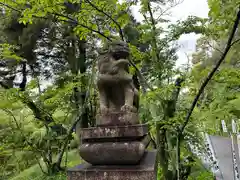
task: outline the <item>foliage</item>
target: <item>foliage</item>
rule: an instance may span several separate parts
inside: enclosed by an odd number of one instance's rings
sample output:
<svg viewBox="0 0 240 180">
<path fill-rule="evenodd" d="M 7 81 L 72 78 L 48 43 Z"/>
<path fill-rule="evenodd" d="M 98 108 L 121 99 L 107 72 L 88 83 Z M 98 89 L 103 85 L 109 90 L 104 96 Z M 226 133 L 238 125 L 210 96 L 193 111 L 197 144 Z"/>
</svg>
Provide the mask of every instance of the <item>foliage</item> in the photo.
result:
<svg viewBox="0 0 240 180">
<path fill-rule="evenodd" d="M 10 180 L 31 180 L 29 179 L 39 180 L 43 179 L 50 180 L 56 179 L 57 180 L 61 180 L 66 179 L 66 175 L 65 173 L 61 173 L 58 175 L 52 176 L 48 176 L 44 175 L 38 165 L 39 164 L 36 164 L 31 167 L 23 171 L 17 175 L 13 178 Z M 77 153 L 78 154 L 76 150 L 74 150 L 67 153 L 67 165 L 68 167 L 72 167 L 80 163 L 80 160 L 76 158 Z M 64 163 L 66 159 L 66 152 L 64 155 Z"/>
<path fill-rule="evenodd" d="M 62 173 L 66 167 L 65 161 L 68 161 L 67 166 L 73 166 L 79 163 L 75 150 L 67 153 L 69 149 L 77 147 L 80 127 L 95 126 L 95 118 L 98 108 L 98 101 L 95 83 L 96 69 L 96 64 L 95 60 L 102 45 L 113 39 L 121 39 L 128 42 L 131 52 L 131 59 L 138 68 L 130 67 L 130 71 L 133 75 L 134 84 L 140 91 L 140 116 L 143 123 L 149 124 L 152 138 L 159 154 L 158 162 L 160 167 L 158 171 L 160 179 L 177 179 L 177 170 L 180 170 L 180 176 L 185 178 L 208 179 L 212 176 L 200 167 L 200 161 L 192 154 L 190 146 L 203 150 L 201 131 L 219 135 L 219 119 L 225 119 L 238 118 L 240 114 L 239 106 L 240 102 L 239 85 L 239 43 L 236 36 L 235 43 L 221 68 L 205 90 L 193 113 L 191 120 L 186 129 L 179 153 L 181 158 L 177 160 L 177 143 L 179 136 L 178 131 L 183 122 L 189 106 L 204 78 L 218 59 L 225 44 L 227 36 L 226 31 L 235 16 L 233 9 L 240 3 L 235 0 L 223 2 L 218 0 L 208 0 L 210 11 L 207 19 L 191 16 L 183 21 L 179 21 L 175 24 L 170 24 L 164 13 L 169 7 L 174 6 L 175 1 L 140 1 L 140 13 L 144 16 L 144 21 L 140 23 L 135 20 L 130 10 L 138 1 L 126 1 L 120 2 L 116 0 L 52 1 L 0 0 L 0 7 L 4 8 L 4 19 L 0 20 L 0 99 L 0 136 L 2 140 L 0 148 L 1 171 L 4 178 L 21 179 L 67 179 Z M 177 47 L 173 43 L 183 34 L 193 33 L 204 34 L 198 41 L 196 51 L 192 56 L 193 68 L 189 71 L 184 71 L 174 68 L 177 57 Z M 145 84 L 149 85 L 147 93 L 141 92 Z M 187 156 L 192 158 L 194 162 L 186 163 Z M 145 78 L 145 82 L 139 77 L 139 73 Z"/>
<path fill-rule="evenodd" d="M 208 0 L 208 3 L 210 10 L 209 14 L 210 18 L 210 28 L 213 28 L 215 33 L 216 37 L 221 37 L 221 35 L 225 35 L 226 36 L 227 34 L 226 29 L 227 31 L 229 27 L 231 27 L 235 19 L 236 14 L 238 10 L 240 4 L 238 0 L 234 0 L 232 1 L 228 0 L 226 1 L 212 0 Z"/>
</svg>

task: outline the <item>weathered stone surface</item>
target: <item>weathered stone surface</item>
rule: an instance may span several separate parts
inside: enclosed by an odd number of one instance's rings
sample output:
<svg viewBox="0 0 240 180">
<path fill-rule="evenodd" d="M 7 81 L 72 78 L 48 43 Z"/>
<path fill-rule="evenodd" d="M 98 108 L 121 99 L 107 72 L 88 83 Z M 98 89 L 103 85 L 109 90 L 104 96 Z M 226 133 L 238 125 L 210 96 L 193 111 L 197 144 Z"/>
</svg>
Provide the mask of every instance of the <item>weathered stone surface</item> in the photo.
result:
<svg viewBox="0 0 240 180">
<path fill-rule="evenodd" d="M 147 134 L 148 132 L 148 125 L 146 124 L 136 124 L 138 125 L 120 126 L 115 126 L 101 127 L 85 128 L 81 130 L 81 132 L 80 136 L 82 139 L 83 140 L 93 139 L 100 138 L 105 138 L 124 137 L 141 137 Z"/>
<path fill-rule="evenodd" d="M 98 68 L 97 85 L 99 92 L 100 112 L 97 118 L 97 125 L 117 125 L 136 124 L 138 121 L 138 114 L 137 112 L 139 104 L 139 96 L 138 91 L 134 86 L 131 74 L 129 72 L 129 62 L 128 58 L 130 53 L 129 47 L 127 43 L 123 41 L 113 41 L 108 43 L 108 47 L 102 51 L 99 55 L 98 60 Z"/>
<path fill-rule="evenodd" d="M 80 146 L 79 151 L 81 157 L 86 161 L 94 165 L 117 165 L 136 164 L 139 162 L 143 155 L 145 150 L 145 144 L 142 142 L 102 142 L 98 143 L 94 142 L 95 143 L 85 143 Z"/>
<path fill-rule="evenodd" d="M 148 151 L 146 152 L 145 152 L 144 156 L 138 165 L 112 166 L 93 166 L 89 164 L 84 164 L 80 165 L 68 170 L 68 180 L 157 180 L 157 170 L 156 155 L 156 151 Z"/>
<path fill-rule="evenodd" d="M 96 122 L 97 126 L 120 126 L 127 125 L 138 124 L 139 118 L 138 119 L 138 114 L 137 112 L 133 112 L 129 111 L 128 112 L 118 111 L 110 111 L 110 112 L 98 114 L 96 118 Z"/>
<path fill-rule="evenodd" d="M 153 169 L 151 169 L 149 173 L 144 173 L 144 171 L 148 172 L 145 167 L 147 160 L 143 161 L 142 165 L 134 166 L 128 166 L 138 164 L 144 156 L 144 152 L 150 141 L 147 125 L 139 125 L 138 108 L 139 110 L 139 94 L 133 82 L 132 76 L 129 72 L 129 61 L 128 57 L 130 53 L 129 48 L 127 43 L 122 41 L 113 41 L 108 44 L 107 49 L 105 49 L 99 54 L 98 63 L 98 70 L 97 85 L 99 92 L 99 103 L 100 105 L 99 112 L 96 118 L 96 123 L 97 127 L 85 129 L 82 129 L 80 136 L 82 142 L 79 148 L 79 154 L 84 160 L 93 165 L 104 165 L 105 169 L 100 170 L 99 175 L 104 179 L 126 179 L 125 175 L 129 173 L 129 179 L 148 179 L 153 177 Z M 85 166 L 80 168 L 80 171 L 74 172 L 81 175 L 69 175 L 71 179 L 81 179 L 80 176 L 84 176 L 84 179 L 102 179 L 98 177 L 98 173 L 93 167 L 89 169 Z M 119 172 L 115 171 L 112 165 L 115 165 Z M 119 167 L 125 167 L 120 165 L 128 165 L 126 169 Z M 149 156 L 148 152 L 145 156 Z M 139 171 L 135 169 L 139 167 Z M 83 174 L 82 175 L 83 171 L 87 173 Z"/>
</svg>

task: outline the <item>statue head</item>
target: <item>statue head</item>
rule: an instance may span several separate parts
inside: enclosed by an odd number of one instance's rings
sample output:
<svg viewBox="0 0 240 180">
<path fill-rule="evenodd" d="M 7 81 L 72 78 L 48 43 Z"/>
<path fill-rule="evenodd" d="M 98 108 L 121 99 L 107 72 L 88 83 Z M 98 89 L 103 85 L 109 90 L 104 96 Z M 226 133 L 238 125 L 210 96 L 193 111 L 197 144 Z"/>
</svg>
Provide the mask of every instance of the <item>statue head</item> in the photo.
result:
<svg viewBox="0 0 240 180">
<path fill-rule="evenodd" d="M 114 57 L 115 60 L 123 59 L 127 59 L 130 53 L 130 51 L 129 47 L 127 43 L 123 41 L 119 41 L 115 40 L 116 41 L 112 41 L 109 45 L 109 53 L 111 53 L 112 57 Z"/>
<path fill-rule="evenodd" d="M 107 43 L 100 53 L 98 64 L 99 72 L 102 74 L 116 74 L 120 71 L 123 70 L 128 72 L 128 66 L 129 62 L 128 59 L 130 52 L 130 50 L 127 43 L 122 41 L 116 40 Z"/>
<path fill-rule="evenodd" d="M 127 59 L 130 53 L 130 50 L 128 44 L 126 42 L 118 40 L 114 40 L 110 42 L 107 42 L 103 47 L 99 53 L 100 54 L 108 54 L 112 56 L 115 60 L 122 59 Z"/>
</svg>

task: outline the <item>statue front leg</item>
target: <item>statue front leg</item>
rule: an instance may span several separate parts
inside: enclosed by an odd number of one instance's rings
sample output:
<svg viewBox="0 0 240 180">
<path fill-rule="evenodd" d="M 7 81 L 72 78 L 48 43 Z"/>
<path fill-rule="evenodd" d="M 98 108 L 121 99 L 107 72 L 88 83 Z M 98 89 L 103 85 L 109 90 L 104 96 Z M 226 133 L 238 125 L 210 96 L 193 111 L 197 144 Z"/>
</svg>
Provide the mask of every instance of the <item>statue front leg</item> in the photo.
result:
<svg viewBox="0 0 240 180">
<path fill-rule="evenodd" d="M 125 101 L 124 106 L 122 106 L 121 110 L 124 111 L 136 112 L 137 111 L 135 107 L 133 106 L 134 98 L 134 89 L 130 86 L 126 86 L 124 90 L 125 96 Z"/>
<path fill-rule="evenodd" d="M 100 91 L 99 95 L 100 94 L 99 98 L 100 106 L 100 113 L 103 114 L 108 112 L 109 106 L 108 100 L 107 97 L 106 93 L 103 89 L 103 91 Z"/>
</svg>

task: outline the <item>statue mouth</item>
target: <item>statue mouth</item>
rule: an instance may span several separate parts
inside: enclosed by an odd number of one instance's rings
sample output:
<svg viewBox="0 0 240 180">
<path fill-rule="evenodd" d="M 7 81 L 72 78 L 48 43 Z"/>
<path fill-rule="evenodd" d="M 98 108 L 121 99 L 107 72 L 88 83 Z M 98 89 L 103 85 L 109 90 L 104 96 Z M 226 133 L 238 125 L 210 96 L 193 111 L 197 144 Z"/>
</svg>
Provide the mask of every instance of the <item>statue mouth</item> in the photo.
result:
<svg viewBox="0 0 240 180">
<path fill-rule="evenodd" d="M 125 51 L 124 50 L 116 52 L 113 54 L 114 59 L 116 60 L 123 59 L 127 59 L 129 55 L 129 51 Z"/>
</svg>

